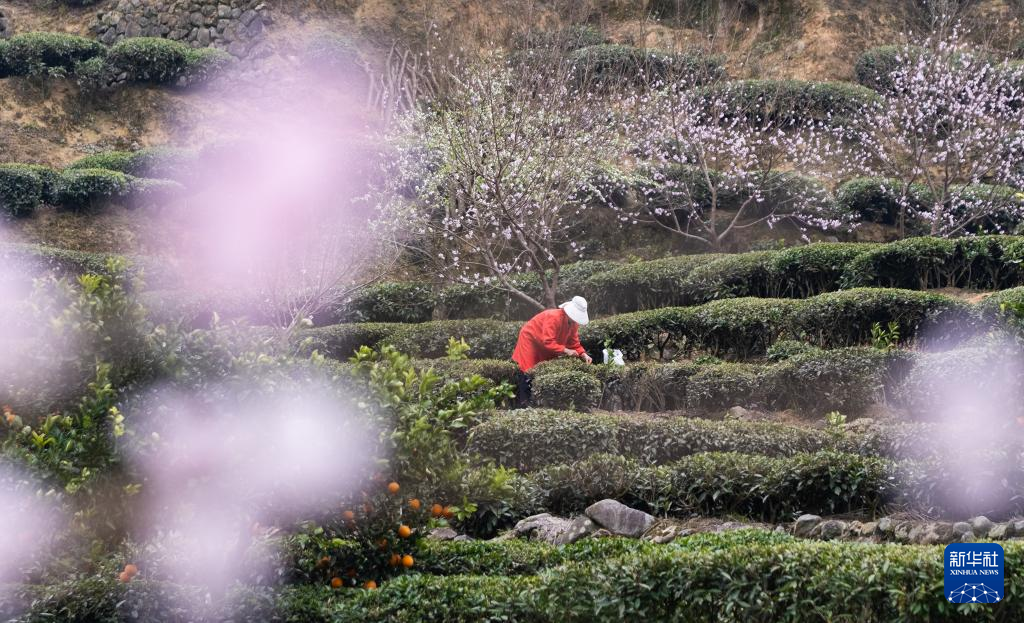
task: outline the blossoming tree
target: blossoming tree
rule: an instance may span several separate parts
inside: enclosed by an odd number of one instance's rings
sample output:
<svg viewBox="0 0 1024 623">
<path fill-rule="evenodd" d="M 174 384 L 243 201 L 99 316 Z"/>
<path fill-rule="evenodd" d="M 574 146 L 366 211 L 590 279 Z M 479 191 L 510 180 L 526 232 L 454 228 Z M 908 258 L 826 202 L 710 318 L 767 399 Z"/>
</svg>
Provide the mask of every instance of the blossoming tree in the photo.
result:
<svg viewBox="0 0 1024 623">
<path fill-rule="evenodd" d="M 709 89 L 691 89 L 686 81 L 672 83 L 639 99 L 635 113 L 624 117 L 624 133 L 634 140 L 633 147 L 650 182 L 637 202 L 619 208 L 624 222 L 655 224 L 711 250 L 719 251 L 741 230 L 764 224 L 772 226 L 785 220 L 805 230 L 809 227 L 828 229 L 846 226 L 846 219 L 836 212 L 827 187 L 810 176 L 823 181 L 840 176 L 845 169 L 842 144 L 834 130 L 823 122 L 808 120 L 800 124 L 791 118 L 769 113 L 772 107 L 762 102 L 744 108 L 729 86 Z"/>
<path fill-rule="evenodd" d="M 604 101 L 570 80 L 569 66 L 543 68 L 502 62 L 469 65 L 459 78 L 443 109 L 412 112 L 401 119 L 392 142 L 395 147 L 388 177 L 388 227 L 402 235 L 402 241 L 432 259 L 441 275 L 470 283 L 488 283 L 539 309 L 556 305 L 559 294 L 560 259 L 579 255 L 583 249 L 578 237 L 594 202 L 595 174 L 603 159 L 615 156 L 612 147 L 619 138 Z M 539 280 L 539 297 L 513 275 L 525 272 Z"/>
<path fill-rule="evenodd" d="M 1024 188 L 1024 71 L 1008 61 L 995 62 L 983 55 L 967 52 L 961 34 L 955 29 L 947 36 L 934 36 L 919 46 L 906 46 L 898 58 L 897 67 L 889 76 L 893 88 L 856 118 L 850 130 L 850 139 L 861 146 L 865 167 L 892 181 L 882 189 L 895 197 L 900 207 L 899 222 L 902 236 L 910 219 L 924 224 L 929 235 L 946 237 L 972 233 L 976 230 L 1002 231 L 1024 218 L 1024 206 L 1016 189 Z"/>
</svg>

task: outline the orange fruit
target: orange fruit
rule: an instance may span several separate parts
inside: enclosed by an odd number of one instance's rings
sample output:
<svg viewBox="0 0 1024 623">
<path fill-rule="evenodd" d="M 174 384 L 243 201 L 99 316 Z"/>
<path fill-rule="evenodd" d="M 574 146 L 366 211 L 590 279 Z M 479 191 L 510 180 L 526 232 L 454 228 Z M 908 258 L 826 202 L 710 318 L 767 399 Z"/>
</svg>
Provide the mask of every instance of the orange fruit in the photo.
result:
<svg viewBox="0 0 1024 623">
<path fill-rule="evenodd" d="M 330 582 L 330 584 L 333 589 L 337 589 L 341 588 L 343 584 L 343 580 L 339 577 L 333 577 Z"/>
<path fill-rule="evenodd" d="M 398 535 L 402 538 L 408 538 L 411 534 L 411 529 L 409 526 L 402 524 L 404 525 L 400 525 L 397 531 Z"/>
<path fill-rule="evenodd" d="M 388 491 L 392 494 L 396 494 L 398 493 L 400 489 L 400 485 L 396 482 L 392 482 L 388 484 Z"/>
<path fill-rule="evenodd" d="M 123 571 L 131 577 L 135 577 L 138 573 L 138 569 L 136 565 L 130 563 L 126 564 Z"/>
<path fill-rule="evenodd" d="M 384 549 L 388 546 L 388 541 L 386 538 L 382 538 L 377 542 L 379 549 L 383 550 Z"/>
<path fill-rule="evenodd" d="M 346 575 L 351 578 L 355 578 L 357 574 L 357 571 L 353 568 L 351 568 L 347 570 Z"/>
<path fill-rule="evenodd" d="M 373 580 L 369 580 L 364 583 L 364 588 L 371 590 L 376 589 L 377 587 L 377 583 Z"/>
<path fill-rule="evenodd" d="M 414 564 L 414 558 L 410 555 L 407 554 L 402 557 L 401 562 L 403 567 L 407 568 L 411 568 Z"/>
<path fill-rule="evenodd" d="M 431 513 L 433 517 L 438 517 L 442 516 L 444 511 L 443 507 L 439 504 L 435 503 L 431 508 Z"/>
<path fill-rule="evenodd" d="M 347 510 L 342 513 L 343 520 L 350 522 L 354 520 L 355 516 L 354 512 L 350 510 Z"/>
<path fill-rule="evenodd" d="M 448 507 L 444 507 L 442 514 L 446 519 L 450 519 L 454 517 L 454 512 Z"/>
<path fill-rule="evenodd" d="M 389 561 L 389 565 L 393 567 L 397 567 L 398 565 L 402 563 L 402 557 L 397 554 L 392 554 Z"/>
<path fill-rule="evenodd" d="M 131 581 L 131 575 L 129 575 L 126 571 L 122 571 L 118 576 L 119 581 L 123 583 L 127 583 Z"/>
<path fill-rule="evenodd" d="M 330 562 L 330 558 L 328 556 L 324 556 L 318 561 L 317 566 L 319 568 L 323 568 L 328 566 Z"/>
<path fill-rule="evenodd" d="M 420 500 L 414 498 L 409 501 L 409 505 L 412 510 L 416 511 L 420 510 L 421 506 L 421 504 Z"/>
</svg>

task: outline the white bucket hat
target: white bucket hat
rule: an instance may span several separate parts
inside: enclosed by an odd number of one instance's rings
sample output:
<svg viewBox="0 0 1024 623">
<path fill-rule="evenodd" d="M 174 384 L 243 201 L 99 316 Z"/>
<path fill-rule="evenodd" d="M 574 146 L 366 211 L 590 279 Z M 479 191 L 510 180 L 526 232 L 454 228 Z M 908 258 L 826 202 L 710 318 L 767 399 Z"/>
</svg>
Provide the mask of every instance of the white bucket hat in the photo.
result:
<svg viewBox="0 0 1024 623">
<path fill-rule="evenodd" d="M 574 296 L 573 299 L 558 306 L 565 311 L 569 318 L 582 326 L 589 323 L 588 306 L 587 300 L 580 296 Z"/>
</svg>

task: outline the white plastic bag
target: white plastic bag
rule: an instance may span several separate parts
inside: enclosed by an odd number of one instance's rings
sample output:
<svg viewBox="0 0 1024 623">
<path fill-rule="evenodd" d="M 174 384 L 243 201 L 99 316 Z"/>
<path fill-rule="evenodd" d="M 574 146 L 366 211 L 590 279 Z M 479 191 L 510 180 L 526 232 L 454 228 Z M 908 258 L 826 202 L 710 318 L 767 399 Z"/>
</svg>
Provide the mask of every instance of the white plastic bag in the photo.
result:
<svg viewBox="0 0 1024 623">
<path fill-rule="evenodd" d="M 622 351 L 618 349 L 613 350 L 607 349 L 603 349 L 603 363 L 607 364 L 610 363 L 621 366 L 625 366 L 624 357 Z"/>
</svg>

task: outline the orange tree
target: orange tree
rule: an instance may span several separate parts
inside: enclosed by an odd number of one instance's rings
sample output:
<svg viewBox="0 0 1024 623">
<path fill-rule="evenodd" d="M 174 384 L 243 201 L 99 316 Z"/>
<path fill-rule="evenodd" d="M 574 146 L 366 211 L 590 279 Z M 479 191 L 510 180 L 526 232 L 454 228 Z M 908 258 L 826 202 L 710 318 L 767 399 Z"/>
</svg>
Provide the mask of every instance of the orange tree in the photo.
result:
<svg viewBox="0 0 1024 623">
<path fill-rule="evenodd" d="M 458 433 L 475 424 L 481 413 L 494 408 L 513 395 L 509 384 L 496 384 L 476 374 L 456 381 L 445 381 L 431 369 L 418 369 L 407 356 L 388 345 L 378 350 L 362 347 L 352 359 L 357 392 L 362 398 L 356 404 L 379 429 L 379 469 L 360 491 L 321 524 L 307 524 L 303 532 L 291 536 L 292 569 L 310 580 L 324 581 L 336 589 L 346 586 L 376 587 L 377 581 L 415 567 L 414 549 L 428 527 L 446 524 L 454 515 L 447 502 L 459 499 L 463 476 L 470 466 L 467 457 L 458 451 Z"/>
</svg>

